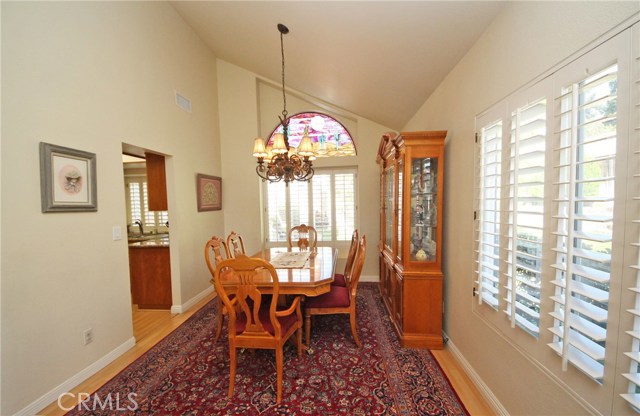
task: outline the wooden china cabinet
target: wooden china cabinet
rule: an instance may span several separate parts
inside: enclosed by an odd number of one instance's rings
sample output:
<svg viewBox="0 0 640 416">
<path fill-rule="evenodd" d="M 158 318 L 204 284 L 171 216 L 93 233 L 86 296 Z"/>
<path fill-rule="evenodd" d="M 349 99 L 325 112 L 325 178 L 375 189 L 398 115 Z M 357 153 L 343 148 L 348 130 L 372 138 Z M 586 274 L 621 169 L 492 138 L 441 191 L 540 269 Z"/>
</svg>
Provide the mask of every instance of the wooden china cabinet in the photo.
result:
<svg viewBox="0 0 640 416">
<path fill-rule="evenodd" d="M 376 161 L 381 165 L 381 239 L 379 244 L 380 258 L 380 291 L 402 346 L 420 348 L 443 349 L 442 326 L 442 297 L 443 287 L 442 258 L 442 228 L 444 165 L 444 142 L 447 131 L 424 131 L 418 132 L 388 133 L 382 136 Z"/>
</svg>

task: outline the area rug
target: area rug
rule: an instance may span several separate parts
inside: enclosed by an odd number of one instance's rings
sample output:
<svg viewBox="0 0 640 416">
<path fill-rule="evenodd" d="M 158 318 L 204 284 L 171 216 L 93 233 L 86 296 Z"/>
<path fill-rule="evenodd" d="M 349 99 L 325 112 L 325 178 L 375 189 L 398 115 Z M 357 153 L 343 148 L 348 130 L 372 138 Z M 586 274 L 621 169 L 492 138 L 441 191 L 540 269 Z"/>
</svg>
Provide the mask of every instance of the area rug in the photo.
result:
<svg viewBox="0 0 640 416">
<path fill-rule="evenodd" d="M 228 400 L 229 371 L 226 327 L 220 340 L 214 343 L 216 302 L 210 302 L 182 325 L 71 411 L 69 415 L 111 415 L 115 414 L 148 415 L 468 415 L 467 411 L 429 350 L 402 349 L 383 306 L 376 283 L 361 283 L 358 290 L 357 305 L 358 329 L 363 348 L 358 349 L 353 341 L 347 315 L 314 316 L 312 327 L 312 353 L 298 357 L 294 345 L 285 346 L 282 403 L 276 404 L 275 352 L 267 350 L 239 350 L 234 396 Z"/>
</svg>

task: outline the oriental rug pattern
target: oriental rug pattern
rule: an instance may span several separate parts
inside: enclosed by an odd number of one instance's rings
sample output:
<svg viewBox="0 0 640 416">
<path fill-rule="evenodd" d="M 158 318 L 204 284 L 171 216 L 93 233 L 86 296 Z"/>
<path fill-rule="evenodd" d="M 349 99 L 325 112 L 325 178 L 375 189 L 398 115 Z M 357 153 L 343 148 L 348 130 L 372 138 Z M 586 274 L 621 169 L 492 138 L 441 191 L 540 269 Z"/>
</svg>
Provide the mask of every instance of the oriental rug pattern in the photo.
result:
<svg viewBox="0 0 640 416">
<path fill-rule="evenodd" d="M 401 349 L 380 297 L 376 283 L 360 283 L 357 304 L 359 335 L 364 347 L 358 350 L 352 338 L 347 315 L 316 316 L 312 324 L 312 353 L 298 358 L 294 345 L 286 345 L 283 380 L 283 399 L 280 405 L 275 404 L 275 355 L 271 350 L 239 350 L 235 391 L 231 400 L 227 399 L 229 375 L 226 327 L 219 342 L 213 342 L 217 302 L 210 302 L 181 326 L 93 394 L 84 405 L 80 404 L 67 414 L 74 415 L 114 415 L 113 398 L 121 399 L 116 414 L 157 415 L 468 415 L 466 410 L 429 350 Z M 112 399 L 105 407 L 106 398 Z"/>
</svg>

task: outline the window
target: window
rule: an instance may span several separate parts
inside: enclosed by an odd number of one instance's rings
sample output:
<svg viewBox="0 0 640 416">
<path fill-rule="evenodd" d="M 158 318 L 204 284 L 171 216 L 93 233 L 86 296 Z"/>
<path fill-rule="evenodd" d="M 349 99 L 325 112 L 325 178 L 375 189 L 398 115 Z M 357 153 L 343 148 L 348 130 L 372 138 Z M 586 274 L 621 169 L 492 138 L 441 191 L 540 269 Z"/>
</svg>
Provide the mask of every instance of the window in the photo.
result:
<svg viewBox="0 0 640 416">
<path fill-rule="evenodd" d="M 629 91 L 635 88 L 635 105 L 640 101 L 640 59 L 630 60 L 631 30 L 627 30 L 507 99 L 477 118 L 476 223 L 475 233 L 477 274 L 476 291 L 480 301 L 473 309 L 533 359 L 547 366 L 549 347 L 559 356 L 558 367 L 548 367 L 556 376 L 568 370 L 570 365 L 597 383 L 613 387 L 616 367 L 606 368 L 606 363 L 616 363 L 615 350 L 609 347 L 618 334 L 608 329 L 620 324 L 621 309 L 617 303 L 631 292 L 637 298 L 630 312 L 634 317 L 634 327 L 627 333 L 631 336 L 630 371 L 626 376 L 631 382 L 626 399 L 640 410 L 640 254 L 639 223 L 635 223 L 631 237 L 627 228 L 640 217 L 640 201 L 627 195 L 632 191 L 639 195 L 640 154 L 629 155 L 639 151 L 640 120 L 630 121 L 631 109 Z M 630 81 L 630 70 L 636 71 L 636 83 Z M 498 311 L 504 311 L 509 321 L 502 320 Z M 609 307 L 615 299 L 616 307 Z"/>
<path fill-rule="evenodd" d="M 265 181 L 266 220 L 265 218 L 267 243 L 271 245 L 283 245 L 287 243 L 288 230 L 294 226 L 301 224 L 312 225 L 318 232 L 318 244 L 332 246 L 336 243 L 349 242 L 353 231 L 356 227 L 357 198 L 356 191 L 356 169 L 317 169 L 311 181 L 307 182 L 293 181 L 287 187 L 283 182 L 270 183 Z"/>
<path fill-rule="evenodd" d="M 136 176 L 134 177 L 127 177 L 126 182 L 128 208 L 128 221 L 130 224 L 138 220 L 142 222 L 144 227 L 166 227 L 169 220 L 167 211 L 148 211 L 148 199 L 146 178 L 142 176 Z"/>
<path fill-rule="evenodd" d="M 288 140 L 291 147 L 297 149 L 306 131 L 311 139 L 316 157 L 354 156 L 356 153 L 355 145 L 351 136 L 347 130 L 339 121 L 334 118 L 324 114 L 315 112 L 309 112 L 292 115 L 288 119 Z M 273 147 L 275 135 L 283 133 L 283 127 L 280 123 L 274 130 L 268 140 L 266 146 L 269 148 Z"/>
</svg>

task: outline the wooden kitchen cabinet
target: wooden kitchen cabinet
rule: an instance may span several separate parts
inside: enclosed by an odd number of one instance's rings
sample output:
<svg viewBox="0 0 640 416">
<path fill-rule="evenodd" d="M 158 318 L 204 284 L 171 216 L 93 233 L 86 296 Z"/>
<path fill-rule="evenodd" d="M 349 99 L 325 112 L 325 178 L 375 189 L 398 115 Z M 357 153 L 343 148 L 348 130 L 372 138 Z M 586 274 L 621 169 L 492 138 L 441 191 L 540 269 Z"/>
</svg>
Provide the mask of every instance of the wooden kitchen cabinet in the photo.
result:
<svg viewBox="0 0 640 416">
<path fill-rule="evenodd" d="M 134 244 L 129 246 L 129 260 L 131 287 L 133 304 L 137 304 L 140 309 L 170 309 L 172 305 L 170 262 L 169 247 L 137 246 Z"/>
<path fill-rule="evenodd" d="M 376 161 L 381 165 L 380 185 L 381 211 L 380 223 L 381 229 L 381 239 L 379 244 L 380 292 L 403 347 L 438 349 L 443 348 L 442 325 L 442 294 L 443 290 L 442 255 L 442 221 L 444 170 L 444 142 L 447 131 L 425 131 L 419 132 L 388 133 L 382 136 Z"/>
<path fill-rule="evenodd" d="M 147 178 L 148 207 L 149 211 L 168 211 L 166 184 L 165 157 L 161 155 L 153 153 L 145 153 L 146 162 Z"/>
</svg>

